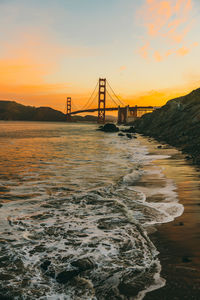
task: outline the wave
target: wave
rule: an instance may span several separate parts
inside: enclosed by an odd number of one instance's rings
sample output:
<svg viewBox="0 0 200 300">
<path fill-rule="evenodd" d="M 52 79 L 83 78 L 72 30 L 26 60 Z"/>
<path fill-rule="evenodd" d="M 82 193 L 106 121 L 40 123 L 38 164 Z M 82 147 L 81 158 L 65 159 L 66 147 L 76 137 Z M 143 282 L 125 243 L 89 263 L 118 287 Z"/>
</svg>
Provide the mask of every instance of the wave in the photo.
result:
<svg viewBox="0 0 200 300">
<path fill-rule="evenodd" d="M 143 299 L 147 292 L 162 287 L 166 281 L 160 277 L 161 266 L 158 257 L 158 252 L 147 233 L 148 227 L 159 223 L 169 222 L 183 212 L 183 207 L 179 204 L 173 182 L 165 178 L 161 169 L 151 166 L 151 162 L 155 159 L 161 159 L 165 157 L 149 155 L 147 149 L 140 147 L 138 142 L 134 141 L 135 149 L 131 143 L 129 146 L 117 145 L 126 149 L 126 161 L 131 166 L 127 168 L 127 174 L 118 177 L 117 181 L 98 187 L 81 188 L 81 181 L 77 179 L 77 192 L 64 186 L 48 193 L 48 198 L 42 197 L 38 201 L 20 200 L 14 203 L 4 203 L 0 213 L 8 218 L 2 233 L 0 264 L 2 279 L 0 289 L 0 294 L 14 299 L 71 300 L 85 300 Z M 151 184 L 149 178 L 162 180 L 162 184 Z M 144 169 L 145 164 L 150 164 L 150 168 Z"/>
</svg>

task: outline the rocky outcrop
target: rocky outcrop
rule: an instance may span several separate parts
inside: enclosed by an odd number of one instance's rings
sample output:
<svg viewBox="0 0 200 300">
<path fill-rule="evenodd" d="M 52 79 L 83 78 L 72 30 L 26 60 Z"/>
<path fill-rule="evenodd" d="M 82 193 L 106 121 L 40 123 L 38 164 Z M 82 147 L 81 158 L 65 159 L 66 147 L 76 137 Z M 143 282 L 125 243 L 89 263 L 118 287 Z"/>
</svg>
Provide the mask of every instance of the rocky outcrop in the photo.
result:
<svg viewBox="0 0 200 300">
<path fill-rule="evenodd" d="M 126 129 L 122 129 L 121 131 L 125 133 L 135 133 L 136 131 L 134 127 L 132 126 Z"/>
<path fill-rule="evenodd" d="M 83 258 L 72 262 L 71 265 L 79 270 L 80 272 L 85 271 L 91 269 L 93 269 L 95 267 L 95 263 L 89 258 Z"/>
<path fill-rule="evenodd" d="M 56 277 L 56 281 L 62 284 L 64 284 L 73 279 L 82 272 L 93 269 L 96 265 L 90 258 L 80 258 L 82 259 L 78 259 L 70 263 L 73 269 L 61 271 Z"/>
<path fill-rule="evenodd" d="M 150 114 L 146 114 L 141 118 L 135 121 L 134 125 L 137 131 L 138 132 L 155 138 L 160 141 L 166 142 L 169 144 L 179 148 L 184 152 L 182 153 L 188 153 L 192 158 L 194 163 L 200 164 L 200 89 L 198 89 L 185 96 L 181 97 L 168 101 L 166 105 L 157 110 Z"/>
<path fill-rule="evenodd" d="M 62 284 L 64 284 L 71 280 L 80 273 L 79 272 L 78 270 L 65 270 L 61 272 L 57 275 L 56 280 L 58 282 Z"/>
<path fill-rule="evenodd" d="M 103 126 L 100 126 L 98 130 L 111 133 L 114 132 L 119 132 L 119 128 L 114 124 L 112 123 L 108 123 Z"/>
</svg>

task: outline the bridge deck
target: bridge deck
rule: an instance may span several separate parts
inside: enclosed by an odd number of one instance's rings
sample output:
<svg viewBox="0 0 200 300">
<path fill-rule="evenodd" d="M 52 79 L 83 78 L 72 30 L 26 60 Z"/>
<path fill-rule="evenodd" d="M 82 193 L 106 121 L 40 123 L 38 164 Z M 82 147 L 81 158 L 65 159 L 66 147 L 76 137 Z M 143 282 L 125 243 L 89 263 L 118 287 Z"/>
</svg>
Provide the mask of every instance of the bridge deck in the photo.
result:
<svg viewBox="0 0 200 300">
<path fill-rule="evenodd" d="M 157 109 L 160 107 L 148 106 L 135 106 L 133 107 L 129 107 L 129 111 L 139 109 L 140 111 L 153 110 Z M 94 112 L 98 111 L 98 108 L 93 108 L 95 109 L 80 110 L 72 112 L 71 111 L 71 115 L 72 115 L 88 112 Z M 118 107 L 111 107 L 109 108 L 105 108 L 106 111 L 118 111 Z"/>
</svg>

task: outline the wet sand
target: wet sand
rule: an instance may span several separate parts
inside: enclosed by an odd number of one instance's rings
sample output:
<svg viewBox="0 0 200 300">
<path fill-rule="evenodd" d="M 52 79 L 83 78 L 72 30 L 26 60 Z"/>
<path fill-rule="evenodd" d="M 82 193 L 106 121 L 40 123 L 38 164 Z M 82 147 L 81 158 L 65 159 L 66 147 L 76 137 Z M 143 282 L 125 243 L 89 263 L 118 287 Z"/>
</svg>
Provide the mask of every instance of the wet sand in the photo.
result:
<svg viewBox="0 0 200 300">
<path fill-rule="evenodd" d="M 171 158 L 160 160 L 155 162 L 158 166 L 162 167 L 165 176 L 174 180 L 177 187 L 176 191 L 178 194 L 179 202 L 184 205 L 184 213 L 172 222 L 155 226 L 156 231 L 149 236 L 160 253 L 159 257 L 162 267 L 161 275 L 166 281 L 166 285 L 162 288 L 147 294 L 144 298 L 146 300 L 162 300 L 181 299 L 196 300 L 200 299 L 200 168 L 189 164 L 181 153 L 174 149 L 164 144 L 161 149 L 157 149 L 158 143 L 151 140 L 149 140 L 148 147 L 152 154 L 170 154 Z M 148 185 L 156 183 L 148 182 Z"/>
</svg>

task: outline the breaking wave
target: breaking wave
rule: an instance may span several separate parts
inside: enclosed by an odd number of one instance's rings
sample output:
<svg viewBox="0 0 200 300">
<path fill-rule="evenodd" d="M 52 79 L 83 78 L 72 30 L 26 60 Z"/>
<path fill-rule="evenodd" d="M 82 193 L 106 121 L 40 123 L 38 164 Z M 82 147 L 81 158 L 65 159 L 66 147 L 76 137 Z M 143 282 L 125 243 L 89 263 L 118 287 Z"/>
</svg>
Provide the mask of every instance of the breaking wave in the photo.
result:
<svg viewBox="0 0 200 300">
<path fill-rule="evenodd" d="M 36 181 L 36 172 L 24 175 L 24 182 L 19 187 L 10 183 L 1 180 L 3 194 L 2 198 L 1 216 L 2 222 L 0 262 L 1 273 L 0 294 L 15 299 L 41 299 L 45 300 L 64 299 L 74 300 L 137 299 L 143 299 L 146 293 L 165 285 L 165 280 L 160 277 L 161 266 L 157 256 L 159 253 L 147 235 L 147 227 L 155 224 L 167 222 L 183 213 L 183 208 L 178 202 L 173 182 L 165 178 L 161 170 L 153 166 L 145 170 L 144 165 L 152 162 L 156 158 L 161 160 L 163 156 L 157 157 L 148 155 L 148 150 L 137 141 L 121 141 L 114 134 L 112 138 L 104 137 L 99 132 L 97 137 L 92 136 L 91 144 L 103 138 L 105 146 L 99 150 L 104 157 L 105 166 L 102 172 L 99 168 L 95 154 L 86 159 L 79 154 L 78 172 L 73 172 L 73 164 L 78 162 L 77 158 L 67 162 L 68 166 L 72 170 L 73 182 L 69 182 L 69 178 L 65 175 L 65 185 L 57 164 L 48 166 L 48 160 L 44 162 L 45 168 L 55 173 L 48 178 L 49 174 L 43 175 L 43 181 Z M 146 176 L 157 177 L 162 181 L 162 185 L 146 186 L 140 182 Z M 95 176 L 93 168 L 89 177 L 88 172 L 95 165 L 99 173 Z M 89 140 L 91 130 L 87 129 L 84 133 Z M 63 168 L 59 162 L 59 169 Z M 109 155 L 105 156 L 108 149 Z M 58 183 L 52 185 L 53 181 Z M 61 181 L 62 185 L 57 184 Z"/>
</svg>

